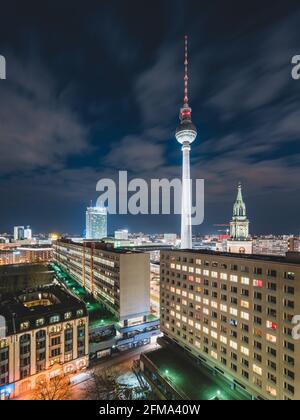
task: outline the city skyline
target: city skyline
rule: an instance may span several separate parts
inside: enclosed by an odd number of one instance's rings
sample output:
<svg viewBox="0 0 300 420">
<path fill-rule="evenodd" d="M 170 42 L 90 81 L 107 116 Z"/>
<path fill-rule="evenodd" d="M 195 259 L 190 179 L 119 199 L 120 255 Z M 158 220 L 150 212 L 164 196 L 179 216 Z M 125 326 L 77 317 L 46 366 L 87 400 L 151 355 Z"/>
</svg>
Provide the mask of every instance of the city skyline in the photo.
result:
<svg viewBox="0 0 300 420">
<path fill-rule="evenodd" d="M 84 210 L 91 199 L 96 200 L 95 186 L 100 177 L 114 177 L 118 169 L 127 169 L 131 177 L 181 177 L 181 154 L 173 138 L 181 96 L 180 85 L 183 74 L 181 55 L 183 37 L 186 32 L 190 38 L 191 76 L 191 100 L 194 110 L 193 119 L 198 128 L 200 141 L 195 145 L 191 162 L 192 177 L 205 178 L 205 221 L 194 229 L 195 233 L 210 233 L 214 223 L 229 223 L 236 184 L 242 182 L 253 234 L 300 233 L 297 218 L 300 209 L 299 192 L 298 102 L 300 84 L 291 78 L 291 58 L 296 53 L 299 42 L 297 23 L 299 16 L 295 2 L 268 8 L 268 3 L 253 2 L 251 9 L 236 6 L 234 17 L 225 6 L 211 7 L 204 2 L 201 6 L 192 1 L 185 5 L 166 1 L 158 17 L 154 5 L 148 5 L 146 15 L 139 4 L 129 10 L 105 5 L 105 22 L 97 5 L 83 12 L 78 0 L 66 30 L 65 19 L 69 13 L 68 2 L 61 6 L 59 17 L 54 6 L 47 5 L 42 9 L 19 5 L 21 20 L 14 15 L 13 4 L 2 5 L 7 20 L 0 25 L 1 51 L 7 62 L 7 79 L 0 82 L 1 170 L 0 194 L 5 198 L 1 211 L 0 231 L 7 231 L 11 226 L 28 223 L 38 231 L 84 231 Z M 122 216 L 109 216 L 109 231 L 126 225 L 130 230 L 147 232 L 180 231 L 180 218 L 176 216 Z M 158 28 L 154 35 L 151 23 L 154 17 L 158 19 Z M 110 29 L 113 22 L 117 23 L 113 36 Z M 177 19 L 181 9 L 182 19 Z"/>
</svg>

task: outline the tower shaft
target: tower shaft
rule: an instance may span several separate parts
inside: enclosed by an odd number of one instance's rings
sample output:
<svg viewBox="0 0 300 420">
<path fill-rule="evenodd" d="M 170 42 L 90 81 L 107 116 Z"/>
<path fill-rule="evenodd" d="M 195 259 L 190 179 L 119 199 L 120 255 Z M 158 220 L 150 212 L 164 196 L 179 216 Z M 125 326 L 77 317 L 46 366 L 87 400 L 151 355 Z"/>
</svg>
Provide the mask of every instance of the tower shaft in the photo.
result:
<svg viewBox="0 0 300 420">
<path fill-rule="evenodd" d="M 181 215 L 181 249 L 192 249 L 192 240 L 191 217 L 191 190 L 190 167 L 190 146 L 188 142 L 182 146 L 183 161 L 182 164 L 182 192 Z"/>
</svg>

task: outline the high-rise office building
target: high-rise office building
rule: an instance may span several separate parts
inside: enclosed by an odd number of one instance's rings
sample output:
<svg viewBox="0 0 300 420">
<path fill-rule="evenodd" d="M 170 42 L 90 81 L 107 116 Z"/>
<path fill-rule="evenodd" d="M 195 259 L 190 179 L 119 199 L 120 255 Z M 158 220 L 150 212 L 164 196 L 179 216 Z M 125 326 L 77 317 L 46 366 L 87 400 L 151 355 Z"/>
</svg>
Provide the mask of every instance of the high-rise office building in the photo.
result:
<svg viewBox="0 0 300 420">
<path fill-rule="evenodd" d="M 31 240 L 32 238 L 32 228 L 31 230 L 30 226 L 27 226 L 25 230 L 24 228 L 24 239 Z"/>
<path fill-rule="evenodd" d="M 300 292 L 300 262 L 299 253 L 288 253 L 286 257 L 221 253 L 210 251 L 200 251 L 161 250 L 160 306 L 161 310 L 161 330 L 170 341 L 186 351 L 230 381 L 233 386 L 245 391 L 255 398 L 287 400 L 291 399 L 300 400 L 300 340 L 293 337 L 293 317 L 300 313 L 300 302 L 297 298 Z"/>
<path fill-rule="evenodd" d="M 93 240 L 98 240 L 103 238 L 107 236 L 107 209 L 104 207 L 88 207 L 86 211 L 86 238 Z"/>
<path fill-rule="evenodd" d="M 176 130 L 176 139 L 182 146 L 183 161 L 182 166 L 182 194 L 181 217 L 181 249 L 192 249 L 192 237 L 191 214 L 191 190 L 190 167 L 190 146 L 197 136 L 197 132 L 196 128 L 192 122 L 191 117 L 192 110 L 189 105 L 188 92 L 188 60 L 187 41 L 187 37 L 185 37 L 185 59 L 184 64 L 185 68 L 184 81 L 184 95 L 183 106 L 180 110 L 179 119 L 180 117 L 180 123 Z"/>
<path fill-rule="evenodd" d="M 25 239 L 24 230 L 24 226 L 15 226 L 14 229 L 14 241 L 17 241 Z"/>
</svg>

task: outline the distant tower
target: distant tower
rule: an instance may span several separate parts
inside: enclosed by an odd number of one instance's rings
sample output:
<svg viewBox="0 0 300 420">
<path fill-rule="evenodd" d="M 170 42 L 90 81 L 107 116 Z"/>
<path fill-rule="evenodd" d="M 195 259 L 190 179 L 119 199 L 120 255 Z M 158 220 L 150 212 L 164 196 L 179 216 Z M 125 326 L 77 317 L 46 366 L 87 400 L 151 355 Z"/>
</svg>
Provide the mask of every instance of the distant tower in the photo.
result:
<svg viewBox="0 0 300 420">
<path fill-rule="evenodd" d="M 86 239 L 99 240 L 107 236 L 107 209 L 104 207 L 88 207 L 86 211 Z"/>
<path fill-rule="evenodd" d="M 197 131 L 191 119 L 191 114 L 192 110 L 189 105 L 188 94 L 188 43 L 187 36 L 185 36 L 185 56 L 184 65 L 185 69 L 184 78 L 184 95 L 183 106 L 180 110 L 179 119 L 180 117 L 180 123 L 176 130 L 175 136 L 177 140 L 182 146 L 183 159 L 182 170 L 182 194 L 181 217 L 181 249 L 191 249 L 192 247 L 191 209 L 191 193 L 190 170 L 190 145 L 195 139 L 197 135 Z"/>
<path fill-rule="evenodd" d="M 239 182 L 238 187 L 237 197 L 233 207 L 233 215 L 232 220 L 230 223 L 230 238 L 227 242 L 227 251 L 235 253 L 241 253 L 252 254 L 252 241 L 249 235 L 249 221 L 247 218 L 246 210 L 246 206 L 243 200 L 242 193 L 242 186 Z"/>
<path fill-rule="evenodd" d="M 232 220 L 230 224 L 230 235 L 232 239 L 239 239 L 244 240 L 249 237 L 249 221 L 246 214 L 246 206 L 243 200 L 242 193 L 242 186 L 239 182 L 238 187 L 237 197 L 233 207 L 233 215 Z"/>
</svg>

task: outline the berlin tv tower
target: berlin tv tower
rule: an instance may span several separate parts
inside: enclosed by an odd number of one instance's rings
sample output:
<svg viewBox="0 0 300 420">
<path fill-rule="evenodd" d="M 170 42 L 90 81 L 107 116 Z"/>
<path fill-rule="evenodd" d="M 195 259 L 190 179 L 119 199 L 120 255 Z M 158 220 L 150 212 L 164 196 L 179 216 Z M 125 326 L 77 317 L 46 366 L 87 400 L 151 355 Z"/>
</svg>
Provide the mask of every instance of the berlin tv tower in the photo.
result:
<svg viewBox="0 0 300 420">
<path fill-rule="evenodd" d="M 180 120 L 179 126 L 177 127 L 175 136 L 177 140 L 182 146 L 183 159 L 182 170 L 182 193 L 181 216 L 181 249 L 191 249 L 192 247 L 191 209 L 192 204 L 191 201 L 191 191 L 190 168 L 190 145 L 195 139 L 197 135 L 197 131 L 191 119 L 191 114 L 192 110 L 189 105 L 188 94 L 188 39 L 185 35 L 185 51 L 184 70 L 185 68 L 184 77 L 184 95 L 183 106 L 180 110 L 179 116 Z"/>
</svg>

